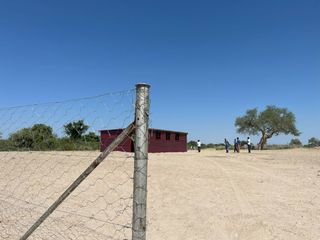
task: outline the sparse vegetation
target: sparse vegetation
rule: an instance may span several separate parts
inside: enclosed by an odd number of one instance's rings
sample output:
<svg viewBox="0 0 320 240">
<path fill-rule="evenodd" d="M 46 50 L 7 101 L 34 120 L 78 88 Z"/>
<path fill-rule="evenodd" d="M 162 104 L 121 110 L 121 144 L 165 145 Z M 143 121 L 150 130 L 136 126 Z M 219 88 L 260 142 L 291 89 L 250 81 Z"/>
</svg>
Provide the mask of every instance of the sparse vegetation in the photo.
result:
<svg viewBox="0 0 320 240">
<path fill-rule="evenodd" d="M 296 139 L 292 139 L 289 144 L 289 146 L 294 147 L 302 147 L 302 143 L 299 139 L 295 138 Z"/>
<path fill-rule="evenodd" d="M 220 150 L 224 149 L 224 144 L 222 143 L 217 144 L 211 143 L 207 143 L 209 144 L 202 143 L 201 145 L 202 149 L 206 149 L 211 148 L 218 150 Z M 197 147 L 197 142 L 193 140 L 192 140 L 188 142 L 188 149 L 196 149 Z"/>
<path fill-rule="evenodd" d="M 68 137 L 59 137 L 53 133 L 53 129 L 51 127 L 44 124 L 36 124 L 29 128 L 24 128 L 20 129 L 13 133 L 6 139 L 0 139 L 0 151 L 44 151 L 57 150 L 61 151 L 84 150 L 98 150 L 100 145 L 100 138 L 93 132 L 85 133 L 89 127 L 89 126 L 85 124 L 83 120 L 69 123 L 64 125 L 66 133 Z"/>
<path fill-rule="evenodd" d="M 269 144 L 265 145 L 264 151 L 265 150 L 276 150 L 289 149 L 294 147 L 288 144 Z"/>
<path fill-rule="evenodd" d="M 317 138 L 313 137 L 308 140 L 308 143 L 307 147 L 319 147 L 320 145 L 320 140 Z"/>
</svg>

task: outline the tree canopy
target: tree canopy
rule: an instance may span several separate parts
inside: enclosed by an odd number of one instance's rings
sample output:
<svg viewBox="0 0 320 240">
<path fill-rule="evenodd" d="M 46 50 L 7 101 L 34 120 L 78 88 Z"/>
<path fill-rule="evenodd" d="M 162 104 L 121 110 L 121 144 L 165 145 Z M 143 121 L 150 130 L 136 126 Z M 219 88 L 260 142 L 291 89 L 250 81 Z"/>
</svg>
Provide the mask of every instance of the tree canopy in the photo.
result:
<svg viewBox="0 0 320 240">
<path fill-rule="evenodd" d="M 95 135 L 97 134 L 93 132 L 89 132 L 89 133 L 83 136 L 83 137 L 85 141 L 94 142 L 100 142 L 100 140 L 99 136 Z"/>
<path fill-rule="evenodd" d="M 236 118 L 235 125 L 237 128 L 237 132 L 242 134 L 257 135 L 261 134 L 261 138 L 259 144 L 259 149 L 263 149 L 264 145 L 268 142 L 266 141 L 271 138 L 280 134 L 284 134 L 286 135 L 291 134 L 295 136 L 301 135 L 295 125 L 295 115 L 286 108 L 279 108 L 275 106 L 267 106 L 265 110 L 259 113 L 257 108 L 247 110 L 246 114 L 244 116 Z"/>
<path fill-rule="evenodd" d="M 292 139 L 289 144 L 291 146 L 298 146 L 298 147 L 302 146 L 302 142 L 297 138 L 293 139 Z"/>
<path fill-rule="evenodd" d="M 71 122 L 65 125 L 64 126 L 65 132 L 70 138 L 71 139 L 81 139 L 81 138 L 86 131 L 88 130 L 89 126 L 85 124 L 83 120 L 78 120 L 80 121 Z"/>
<path fill-rule="evenodd" d="M 194 148 L 194 150 L 197 146 L 197 142 L 193 140 L 192 140 L 187 143 L 189 144 L 187 144 L 189 149 Z"/>
<path fill-rule="evenodd" d="M 320 146 L 320 140 L 314 137 L 313 137 L 309 139 L 308 142 L 308 146 L 312 147 L 316 147 Z"/>
<path fill-rule="evenodd" d="M 44 124 L 36 124 L 29 128 L 25 128 L 21 129 L 10 135 L 9 140 L 11 140 L 16 147 L 21 148 L 34 149 L 41 150 L 50 149 L 54 143 L 55 136 L 51 127 Z"/>
</svg>

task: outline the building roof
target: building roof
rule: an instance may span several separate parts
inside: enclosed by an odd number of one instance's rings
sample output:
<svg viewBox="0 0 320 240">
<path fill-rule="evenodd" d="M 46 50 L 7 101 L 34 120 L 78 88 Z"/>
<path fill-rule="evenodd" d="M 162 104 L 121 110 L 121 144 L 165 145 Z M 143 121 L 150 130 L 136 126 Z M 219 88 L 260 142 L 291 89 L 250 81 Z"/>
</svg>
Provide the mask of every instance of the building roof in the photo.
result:
<svg viewBox="0 0 320 240">
<path fill-rule="evenodd" d="M 177 131 L 171 130 L 159 129 L 153 128 L 149 128 L 149 131 L 156 131 L 167 132 L 176 133 L 187 134 L 185 135 L 189 134 L 187 132 Z M 124 130 L 124 128 L 121 128 L 117 129 L 111 129 L 99 130 L 99 132 L 109 131 L 113 131 Z"/>
<path fill-rule="evenodd" d="M 176 133 L 189 134 L 187 132 L 177 131 L 171 130 L 159 129 L 153 128 L 149 128 L 149 132 L 150 130 L 152 131 L 156 131 L 169 132 Z"/>
</svg>

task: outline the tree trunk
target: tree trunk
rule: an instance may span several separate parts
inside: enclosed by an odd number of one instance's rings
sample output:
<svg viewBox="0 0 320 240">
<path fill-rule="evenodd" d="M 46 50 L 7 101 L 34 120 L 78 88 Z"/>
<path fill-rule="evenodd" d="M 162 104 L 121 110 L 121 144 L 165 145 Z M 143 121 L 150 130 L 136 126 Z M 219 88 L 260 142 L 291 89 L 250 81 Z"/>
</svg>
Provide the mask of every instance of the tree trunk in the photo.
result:
<svg viewBox="0 0 320 240">
<path fill-rule="evenodd" d="M 267 136 L 266 135 L 262 135 L 262 136 L 258 145 L 259 149 L 259 150 L 263 150 L 264 146 L 267 142 Z"/>
</svg>

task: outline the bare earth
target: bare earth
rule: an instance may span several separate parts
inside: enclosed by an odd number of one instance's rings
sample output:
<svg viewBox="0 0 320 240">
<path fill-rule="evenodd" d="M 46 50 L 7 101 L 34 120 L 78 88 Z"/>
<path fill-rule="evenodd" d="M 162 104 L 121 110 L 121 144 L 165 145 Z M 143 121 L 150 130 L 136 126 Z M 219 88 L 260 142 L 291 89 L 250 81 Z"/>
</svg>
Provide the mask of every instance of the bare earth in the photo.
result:
<svg viewBox="0 0 320 240">
<path fill-rule="evenodd" d="M 189 152 L 185 154 L 165 154 L 151 155 L 150 159 L 149 210 L 151 229 L 149 233 L 149 239 L 222 239 L 265 240 L 286 239 L 291 240 L 320 239 L 320 150 L 302 150 L 270 151 L 255 151 L 251 154 L 244 152 L 237 154 L 232 153 L 226 154 L 222 151 Z"/>
<path fill-rule="evenodd" d="M 193 151 L 186 153 L 169 153 L 149 154 L 148 203 L 148 220 L 147 239 L 152 240 L 212 240 L 275 240 L 279 239 L 296 240 L 320 240 L 320 149 L 294 149 L 296 150 L 255 151 L 250 154 L 244 151 L 239 154 L 231 153 L 227 154 L 223 151 L 205 150 L 200 153 Z M 131 154 L 113 153 L 109 159 L 96 169 L 94 173 L 57 210 L 29 239 L 131 239 L 130 229 L 132 205 L 132 176 L 133 160 Z M 99 152 L 81 152 L 71 153 L 59 152 L 50 154 L 33 152 L 35 153 L 0 153 L 0 239 L 18 239 L 34 221 L 89 164 Z"/>
</svg>

